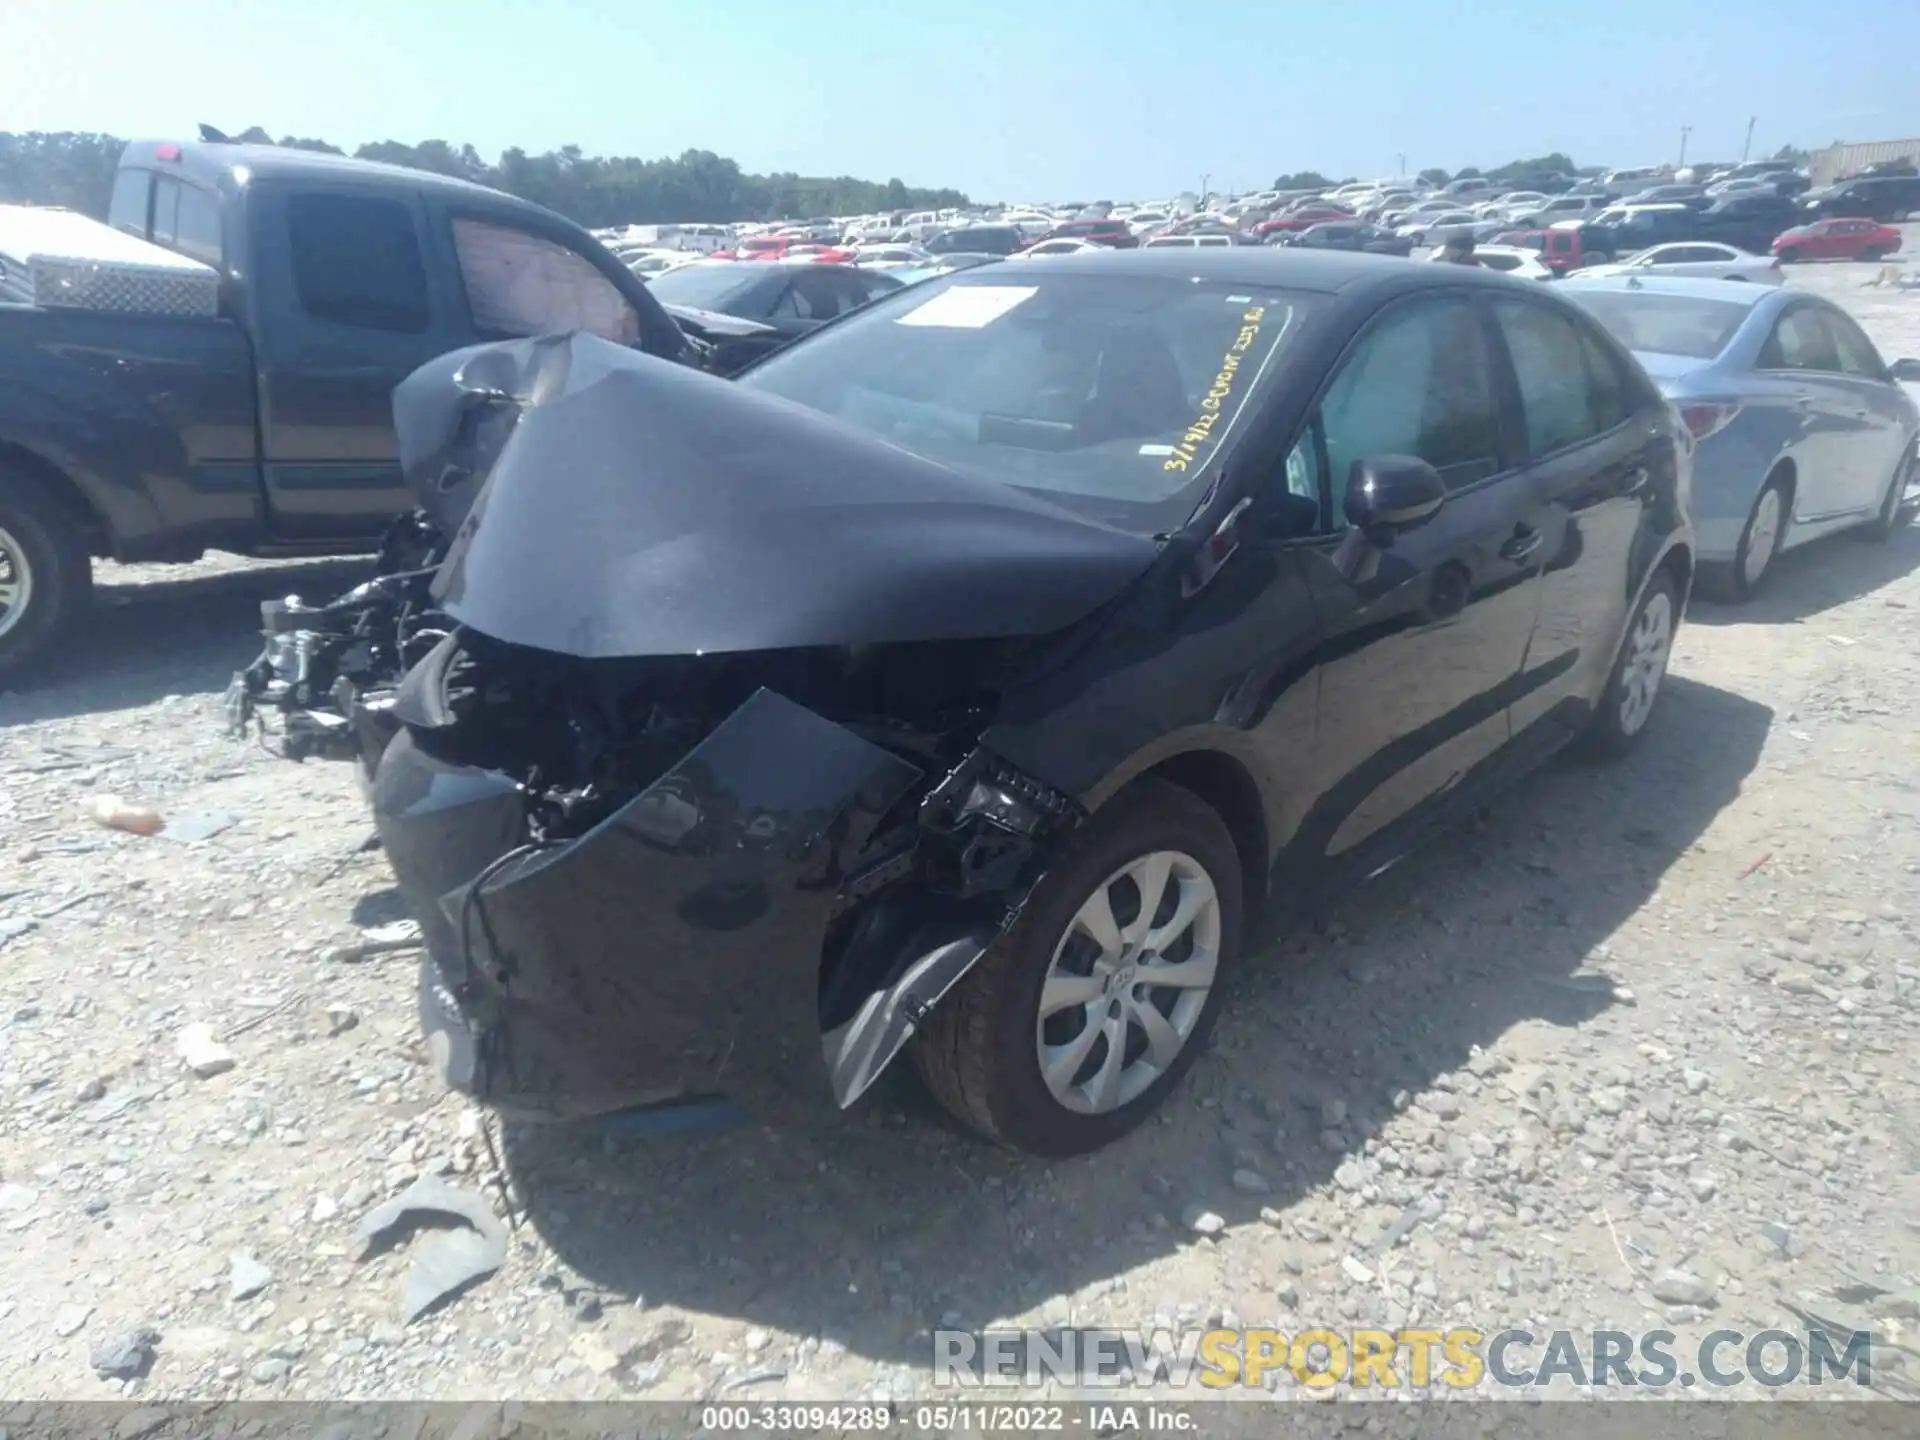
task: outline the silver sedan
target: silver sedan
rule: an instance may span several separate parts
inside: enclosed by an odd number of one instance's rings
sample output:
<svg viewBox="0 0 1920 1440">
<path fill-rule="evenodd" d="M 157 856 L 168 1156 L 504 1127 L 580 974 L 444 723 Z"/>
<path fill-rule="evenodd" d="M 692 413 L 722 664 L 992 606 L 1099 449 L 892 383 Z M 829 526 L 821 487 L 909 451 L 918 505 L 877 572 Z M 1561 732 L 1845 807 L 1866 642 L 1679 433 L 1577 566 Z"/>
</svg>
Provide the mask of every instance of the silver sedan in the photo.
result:
<svg viewBox="0 0 1920 1440">
<path fill-rule="evenodd" d="M 1845 310 L 1815 295 L 1719 280 L 1623 277 L 1586 280 L 1558 291 L 1585 308 L 1632 351 L 1677 408 L 1694 438 L 1691 505 L 1706 588 L 1736 602 L 1753 597 L 1779 553 L 1825 535 L 1854 528 L 1884 539 L 1906 519 L 1916 499 L 1915 443 L 1920 431 L 1920 410 L 1898 382 L 1920 378 L 1920 360 L 1887 363 Z"/>
</svg>

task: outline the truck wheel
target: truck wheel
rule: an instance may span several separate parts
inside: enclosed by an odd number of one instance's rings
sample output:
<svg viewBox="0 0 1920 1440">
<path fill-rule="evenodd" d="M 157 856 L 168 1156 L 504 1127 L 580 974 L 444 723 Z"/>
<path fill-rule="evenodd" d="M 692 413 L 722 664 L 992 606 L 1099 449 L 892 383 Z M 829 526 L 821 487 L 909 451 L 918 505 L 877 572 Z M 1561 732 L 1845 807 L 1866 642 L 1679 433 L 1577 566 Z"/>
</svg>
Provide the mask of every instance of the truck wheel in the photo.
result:
<svg viewBox="0 0 1920 1440">
<path fill-rule="evenodd" d="M 14 471 L 0 471 L 0 682 L 9 682 L 50 653 L 90 607 L 92 584 L 88 551 L 70 513 L 37 480 Z"/>
<path fill-rule="evenodd" d="M 914 1065 L 934 1097 L 964 1125 L 1000 1144 L 1052 1158 L 1085 1153 L 1113 1141 L 1143 1121 L 1176 1085 L 1205 1043 L 1237 952 L 1242 921 L 1241 858 L 1217 812 L 1182 788 L 1145 777 L 1090 817 L 1028 899 L 1019 918 L 933 1012 L 913 1044 Z"/>
</svg>

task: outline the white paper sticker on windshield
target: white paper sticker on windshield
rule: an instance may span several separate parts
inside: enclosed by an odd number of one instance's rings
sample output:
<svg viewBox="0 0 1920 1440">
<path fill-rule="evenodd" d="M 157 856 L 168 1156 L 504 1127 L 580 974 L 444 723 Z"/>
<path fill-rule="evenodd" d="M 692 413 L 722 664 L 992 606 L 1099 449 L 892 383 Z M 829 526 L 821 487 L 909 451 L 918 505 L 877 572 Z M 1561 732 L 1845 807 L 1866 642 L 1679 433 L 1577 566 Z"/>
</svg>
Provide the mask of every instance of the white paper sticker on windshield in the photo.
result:
<svg viewBox="0 0 1920 1440">
<path fill-rule="evenodd" d="M 1143 456 L 1165 456 L 1174 454 L 1174 446 L 1166 444 L 1154 444 L 1150 443 L 1140 445 L 1138 453 Z"/>
<path fill-rule="evenodd" d="M 898 319 L 898 324 L 958 328 L 981 328 L 1004 315 L 1038 292 L 1035 286 L 1003 286 L 961 285 L 949 288 Z"/>
</svg>

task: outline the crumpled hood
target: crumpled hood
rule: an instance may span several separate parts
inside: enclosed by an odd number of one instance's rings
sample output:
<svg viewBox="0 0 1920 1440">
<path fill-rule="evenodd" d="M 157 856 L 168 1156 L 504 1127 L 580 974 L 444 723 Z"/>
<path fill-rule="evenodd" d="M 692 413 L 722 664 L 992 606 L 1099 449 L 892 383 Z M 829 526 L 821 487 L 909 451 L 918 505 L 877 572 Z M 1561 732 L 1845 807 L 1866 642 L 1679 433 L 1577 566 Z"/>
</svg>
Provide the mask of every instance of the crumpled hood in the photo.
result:
<svg viewBox="0 0 1920 1440">
<path fill-rule="evenodd" d="M 1048 634 L 1102 606 L 1147 570 L 1161 550 L 1153 539 L 1107 528 L 1011 488 L 951 471 L 802 406 L 582 334 L 459 351 L 420 370 L 395 392 L 403 464 L 431 511 L 473 498 L 433 586 L 437 601 L 459 622 L 501 641 L 582 658 L 661 655 Z"/>
</svg>

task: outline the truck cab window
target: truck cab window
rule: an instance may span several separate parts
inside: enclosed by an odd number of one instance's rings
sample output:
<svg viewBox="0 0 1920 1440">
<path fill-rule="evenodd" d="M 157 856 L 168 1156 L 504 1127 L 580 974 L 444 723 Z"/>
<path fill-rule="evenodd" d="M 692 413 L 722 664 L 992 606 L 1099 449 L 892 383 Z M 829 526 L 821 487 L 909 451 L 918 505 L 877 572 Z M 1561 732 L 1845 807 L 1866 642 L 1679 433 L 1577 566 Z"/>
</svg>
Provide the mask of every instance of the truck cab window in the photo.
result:
<svg viewBox="0 0 1920 1440">
<path fill-rule="evenodd" d="M 638 312 L 607 275 L 580 253 L 552 240 L 513 227 L 458 217 L 452 222 L 455 247 L 475 330 L 484 334 L 517 337 L 584 331 L 624 346 L 639 341 L 641 330 Z"/>
<path fill-rule="evenodd" d="M 302 308 L 313 318 L 355 328 L 414 334 L 427 332 L 431 322 L 428 281 L 412 212 L 396 200 L 310 192 L 288 198 L 290 252 L 296 289 Z"/>
<path fill-rule="evenodd" d="M 220 207 L 216 198 L 207 192 L 167 176 L 155 177 L 151 241 L 218 268 L 223 262 Z"/>
<path fill-rule="evenodd" d="M 112 227 L 143 239 L 147 238 L 152 177 L 151 171 L 127 168 L 116 172 L 109 208 L 108 221 Z"/>
</svg>

